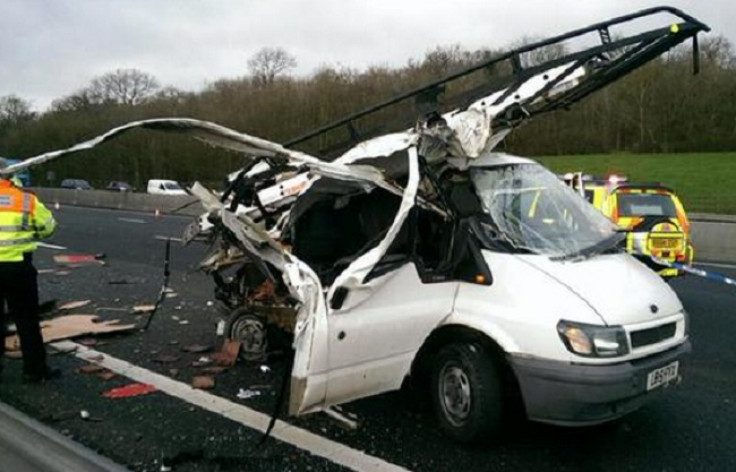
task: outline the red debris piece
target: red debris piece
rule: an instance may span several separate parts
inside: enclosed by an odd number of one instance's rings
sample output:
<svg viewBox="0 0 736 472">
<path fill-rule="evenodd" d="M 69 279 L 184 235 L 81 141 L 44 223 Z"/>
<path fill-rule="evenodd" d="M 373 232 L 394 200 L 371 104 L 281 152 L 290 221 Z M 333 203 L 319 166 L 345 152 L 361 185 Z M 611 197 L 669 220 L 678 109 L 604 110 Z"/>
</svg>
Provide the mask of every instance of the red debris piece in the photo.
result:
<svg viewBox="0 0 736 472">
<path fill-rule="evenodd" d="M 149 394 L 157 390 L 155 386 L 141 383 L 133 383 L 122 387 L 114 388 L 103 393 L 103 396 L 109 398 L 126 398 Z"/>
<path fill-rule="evenodd" d="M 104 261 L 99 260 L 105 256 L 100 255 L 88 254 L 71 254 L 67 255 L 59 255 L 53 256 L 53 260 L 58 264 L 63 265 L 67 265 L 96 264 L 104 265 Z"/>
</svg>

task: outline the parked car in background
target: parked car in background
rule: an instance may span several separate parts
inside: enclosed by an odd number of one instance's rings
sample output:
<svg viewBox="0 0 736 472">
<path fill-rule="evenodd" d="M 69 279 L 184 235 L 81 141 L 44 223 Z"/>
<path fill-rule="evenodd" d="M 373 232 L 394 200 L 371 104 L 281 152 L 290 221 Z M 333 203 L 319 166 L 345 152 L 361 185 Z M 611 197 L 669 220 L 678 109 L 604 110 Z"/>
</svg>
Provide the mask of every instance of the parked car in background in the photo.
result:
<svg viewBox="0 0 736 472">
<path fill-rule="evenodd" d="M 111 181 L 105 189 L 113 191 L 128 192 L 133 191 L 136 189 L 128 183 L 123 181 Z"/>
<path fill-rule="evenodd" d="M 188 195 L 188 193 L 183 189 L 179 183 L 173 180 L 153 179 L 148 181 L 147 188 L 147 193 L 151 194 L 166 195 Z"/>
<path fill-rule="evenodd" d="M 61 183 L 61 188 L 69 189 L 82 190 L 92 190 L 94 189 L 87 180 L 79 179 L 64 179 Z"/>
</svg>

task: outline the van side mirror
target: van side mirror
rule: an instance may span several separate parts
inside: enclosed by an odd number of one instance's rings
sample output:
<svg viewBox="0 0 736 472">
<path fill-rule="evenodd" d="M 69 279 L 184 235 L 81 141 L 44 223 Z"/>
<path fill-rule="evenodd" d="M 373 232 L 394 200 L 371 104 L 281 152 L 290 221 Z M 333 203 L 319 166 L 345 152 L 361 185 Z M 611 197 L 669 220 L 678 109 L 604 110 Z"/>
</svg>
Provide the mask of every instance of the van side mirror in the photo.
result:
<svg viewBox="0 0 736 472">
<path fill-rule="evenodd" d="M 347 297 L 349 290 L 345 287 L 341 286 L 336 288 L 332 298 L 330 301 L 330 308 L 334 310 L 339 310 L 342 306 L 344 302 Z"/>
</svg>

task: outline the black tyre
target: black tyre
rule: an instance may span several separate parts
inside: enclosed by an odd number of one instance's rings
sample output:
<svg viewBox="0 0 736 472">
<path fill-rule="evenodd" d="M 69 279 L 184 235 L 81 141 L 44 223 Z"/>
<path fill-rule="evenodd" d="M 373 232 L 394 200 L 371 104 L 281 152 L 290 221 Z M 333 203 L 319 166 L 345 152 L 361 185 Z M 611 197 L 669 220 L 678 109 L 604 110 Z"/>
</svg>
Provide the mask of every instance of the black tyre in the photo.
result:
<svg viewBox="0 0 736 472">
<path fill-rule="evenodd" d="M 255 314 L 246 307 L 241 307 L 232 311 L 229 316 L 226 325 L 225 334 L 229 339 L 241 342 L 240 357 L 247 361 L 260 360 L 264 358 L 268 344 L 266 324 L 261 316 Z"/>
<path fill-rule="evenodd" d="M 471 343 L 449 344 L 442 348 L 435 358 L 432 369 L 431 386 L 433 408 L 442 430 L 453 439 L 460 442 L 484 442 L 492 439 L 498 434 L 503 416 L 504 397 L 498 369 L 490 353 L 479 344 Z"/>
</svg>

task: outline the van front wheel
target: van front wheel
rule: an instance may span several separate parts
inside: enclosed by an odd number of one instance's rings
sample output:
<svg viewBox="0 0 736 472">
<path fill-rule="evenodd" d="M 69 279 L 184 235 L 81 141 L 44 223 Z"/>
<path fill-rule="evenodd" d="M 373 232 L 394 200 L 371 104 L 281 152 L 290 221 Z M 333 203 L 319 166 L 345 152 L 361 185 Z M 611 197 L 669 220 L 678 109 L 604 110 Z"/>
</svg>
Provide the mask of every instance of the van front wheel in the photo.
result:
<svg viewBox="0 0 736 472">
<path fill-rule="evenodd" d="M 455 440 L 462 442 L 478 442 L 491 439 L 498 433 L 503 413 L 503 395 L 497 367 L 489 352 L 479 344 L 471 343 L 449 344 L 442 348 L 435 359 L 432 371 L 432 400 L 436 416 L 443 431 Z"/>
</svg>

